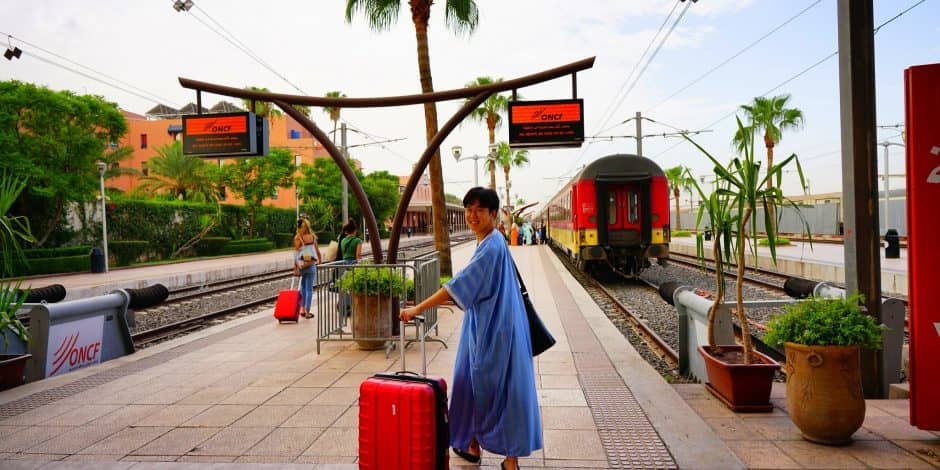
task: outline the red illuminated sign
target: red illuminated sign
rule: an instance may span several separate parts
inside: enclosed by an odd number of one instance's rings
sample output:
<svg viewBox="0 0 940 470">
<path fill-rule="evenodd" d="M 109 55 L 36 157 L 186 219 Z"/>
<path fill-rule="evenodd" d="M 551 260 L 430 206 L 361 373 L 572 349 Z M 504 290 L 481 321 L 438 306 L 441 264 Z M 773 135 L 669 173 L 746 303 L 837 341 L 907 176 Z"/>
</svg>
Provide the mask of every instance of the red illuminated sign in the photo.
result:
<svg viewBox="0 0 940 470">
<path fill-rule="evenodd" d="M 512 148 L 540 147 L 579 147 L 584 139 L 583 100 L 575 99 L 573 100 L 560 100 L 528 101 L 524 102 L 514 101 L 509 103 L 509 143 Z"/>
<path fill-rule="evenodd" d="M 182 140 L 184 155 L 212 158 L 227 157 L 245 157 L 266 155 L 268 151 L 268 125 L 267 120 L 257 116 L 253 113 L 241 112 L 182 116 L 183 133 Z"/>
<path fill-rule="evenodd" d="M 940 299 L 936 287 L 940 272 L 940 244 L 936 235 L 940 230 L 940 220 L 937 216 L 936 205 L 940 198 L 940 64 L 911 67 L 905 70 L 907 193 L 910 335 L 910 422 L 919 428 L 940 431 L 940 370 L 937 366 L 937 359 L 940 355 Z"/>
</svg>

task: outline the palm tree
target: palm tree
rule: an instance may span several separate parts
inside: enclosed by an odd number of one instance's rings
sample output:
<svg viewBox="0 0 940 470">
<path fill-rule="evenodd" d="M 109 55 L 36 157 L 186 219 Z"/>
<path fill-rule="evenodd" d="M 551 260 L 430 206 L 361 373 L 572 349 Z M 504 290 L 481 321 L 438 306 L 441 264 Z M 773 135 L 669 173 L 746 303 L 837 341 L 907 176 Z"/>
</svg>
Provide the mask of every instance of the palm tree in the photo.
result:
<svg viewBox="0 0 940 470">
<path fill-rule="evenodd" d="M 203 160 L 183 155 L 181 142 L 177 141 L 157 149 L 157 155 L 149 161 L 150 175 L 141 178 L 141 183 L 135 188 L 135 192 L 151 196 L 161 193 L 170 193 L 179 199 L 202 202 L 210 202 L 218 200 L 218 191 L 211 177 L 209 167 Z"/>
<path fill-rule="evenodd" d="M 510 205 L 510 180 L 509 175 L 512 167 L 521 167 L 529 163 L 528 154 L 528 150 L 523 149 L 519 150 L 512 149 L 508 143 L 504 141 L 497 145 L 496 160 L 501 166 L 504 172 L 506 191 L 506 203 Z M 507 226 L 511 224 L 510 220 Z"/>
<path fill-rule="evenodd" d="M 282 114 L 272 103 L 268 102 L 254 101 L 254 109 L 252 109 L 252 100 L 248 99 L 242 99 L 243 107 L 259 116 L 264 117 L 280 116 Z M 264 92 L 269 92 L 270 90 L 264 87 L 246 86 L 245 90 Z M 309 110 L 305 110 L 302 106 L 297 108 L 306 115 L 309 115 Z"/>
<path fill-rule="evenodd" d="M 494 94 L 486 98 L 488 99 L 471 113 L 470 118 L 485 123 L 488 129 L 489 145 L 491 146 L 495 144 L 495 130 L 501 126 L 502 120 L 501 113 L 507 112 L 509 101 L 508 97 L 500 94 Z M 474 81 L 466 83 L 465 87 L 471 87 L 489 85 L 496 83 L 501 82 L 501 78 L 495 80 L 488 76 L 481 76 Z M 496 161 L 492 159 L 487 159 L 487 169 L 490 174 L 490 189 L 495 189 L 496 185 L 495 171 Z M 470 101 L 469 97 L 466 101 Z"/>
<path fill-rule="evenodd" d="M 324 107 L 322 111 L 329 115 L 330 120 L 334 123 L 333 133 L 334 137 L 333 139 L 335 143 L 336 139 L 336 134 L 337 124 L 341 114 L 341 108 L 335 107 Z M 325 97 L 330 98 L 346 98 L 347 96 L 343 93 L 339 91 L 330 91 L 325 94 Z"/>
<path fill-rule="evenodd" d="M 796 108 L 785 108 L 791 96 L 786 94 L 770 98 L 756 97 L 750 105 L 741 105 L 741 109 L 745 112 L 745 116 L 749 122 L 749 126 L 739 128 L 733 139 L 733 144 L 740 153 L 744 152 L 748 142 L 748 133 L 763 131 L 764 144 L 767 150 L 767 172 L 773 167 L 774 147 L 782 138 L 783 130 L 798 129 L 803 126 L 804 119 L 802 111 Z M 772 226 L 770 231 L 775 233 L 776 220 L 773 203 L 769 207 L 769 219 Z M 774 182 L 772 178 L 767 179 L 767 189 L 773 192 Z"/>
<path fill-rule="evenodd" d="M 688 175 L 686 168 L 681 165 L 665 170 L 665 175 L 672 190 L 676 208 L 676 228 L 677 230 L 681 228 L 679 204 L 681 191 L 689 188 L 695 183 Z"/>
<path fill-rule="evenodd" d="M 432 194 L 432 209 L 434 217 L 435 247 L 440 257 L 441 274 L 447 276 L 452 274 L 451 256 L 444 198 L 444 192 L 440 154 L 439 149 L 431 159 L 429 169 Z M 408 3 L 416 34 L 419 75 L 422 93 L 432 93 L 433 89 L 427 34 L 431 7 L 434 0 L 409 0 Z M 365 16 L 371 28 L 377 31 L 388 30 L 397 19 L 402 0 L 346 0 L 346 21 L 351 22 L 354 14 L 358 11 Z M 457 34 L 474 32 L 479 20 L 479 13 L 474 0 L 445 0 L 445 24 Z M 436 103 L 425 103 L 426 142 L 430 143 L 438 131 Z"/>
</svg>

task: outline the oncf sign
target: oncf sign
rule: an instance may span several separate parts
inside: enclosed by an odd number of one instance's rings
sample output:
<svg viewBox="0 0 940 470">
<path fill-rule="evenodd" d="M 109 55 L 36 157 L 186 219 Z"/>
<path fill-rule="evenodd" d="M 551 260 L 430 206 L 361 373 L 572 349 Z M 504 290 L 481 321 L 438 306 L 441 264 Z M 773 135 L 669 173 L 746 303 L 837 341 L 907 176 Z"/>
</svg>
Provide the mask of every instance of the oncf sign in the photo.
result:
<svg viewBox="0 0 940 470">
<path fill-rule="evenodd" d="M 937 216 L 937 203 L 940 199 L 940 64 L 910 67 L 905 72 L 907 191 L 907 198 L 910 330 L 910 422 L 919 428 L 940 431 L 940 369 L 937 365 L 940 357 L 940 295 L 936 292 L 937 280 L 940 276 L 940 246 L 937 235 L 940 231 L 940 220 Z"/>
<path fill-rule="evenodd" d="M 98 316 L 54 325 L 50 327 L 46 357 L 46 378 L 100 363 L 102 358 L 102 345 L 104 316 Z"/>
</svg>

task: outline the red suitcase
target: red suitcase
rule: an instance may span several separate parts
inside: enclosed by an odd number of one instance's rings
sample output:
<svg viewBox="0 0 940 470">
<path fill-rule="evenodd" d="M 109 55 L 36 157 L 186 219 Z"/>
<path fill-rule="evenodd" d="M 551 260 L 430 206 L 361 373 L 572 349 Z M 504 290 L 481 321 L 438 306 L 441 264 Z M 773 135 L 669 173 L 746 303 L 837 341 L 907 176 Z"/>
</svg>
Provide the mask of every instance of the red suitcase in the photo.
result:
<svg viewBox="0 0 940 470">
<path fill-rule="evenodd" d="M 296 277 L 292 276 L 291 281 L 291 285 L 289 289 L 280 291 L 274 309 L 274 316 L 279 323 L 289 321 L 298 322 L 301 306 L 301 298 L 299 290 L 294 289 L 294 280 Z"/>
<path fill-rule="evenodd" d="M 359 470 L 371 470 L 378 469 L 445 470 L 449 468 L 449 429 L 447 419 L 447 385 L 444 379 L 404 371 L 395 373 L 381 373 L 367 379 L 360 385 L 359 410 Z M 400 345 L 403 370 L 404 366 L 404 324 L 400 328 L 402 341 Z M 425 358 L 423 335 L 418 334 L 421 338 L 422 358 Z"/>
</svg>

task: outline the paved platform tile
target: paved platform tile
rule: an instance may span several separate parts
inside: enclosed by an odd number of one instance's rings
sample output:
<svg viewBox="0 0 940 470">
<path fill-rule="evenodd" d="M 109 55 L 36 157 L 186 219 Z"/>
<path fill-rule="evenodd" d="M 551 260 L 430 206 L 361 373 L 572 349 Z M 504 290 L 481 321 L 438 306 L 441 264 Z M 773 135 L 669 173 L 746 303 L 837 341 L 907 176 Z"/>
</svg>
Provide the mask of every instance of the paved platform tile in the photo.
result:
<svg viewBox="0 0 940 470">
<path fill-rule="evenodd" d="M 182 424 L 185 427 L 224 427 L 230 425 L 255 409 L 255 405 L 223 405 L 212 406 Z"/>
<path fill-rule="evenodd" d="M 870 467 L 886 469 L 930 469 L 935 467 L 929 463 L 915 456 L 908 453 L 907 451 L 891 442 L 885 441 L 857 441 L 847 448 L 850 454 L 857 459 Z"/>
<path fill-rule="evenodd" d="M 358 428 L 327 428 L 302 455 L 309 456 L 315 456 L 326 457 L 337 456 L 358 457 Z"/>
<path fill-rule="evenodd" d="M 823 446 L 801 440 L 799 441 L 787 441 L 774 443 L 784 454 L 803 467 L 812 469 L 847 468 L 851 469 L 864 468 L 864 464 L 853 456 L 846 447 Z"/>
<path fill-rule="evenodd" d="M 542 427 L 546 430 L 596 430 L 596 426 L 591 411 L 588 407 L 560 406 L 541 406 Z"/>
<path fill-rule="evenodd" d="M 286 457 L 295 458 L 300 455 L 312 445 L 323 432 L 324 428 L 301 427 L 295 428 L 286 428 L 280 427 L 275 429 L 264 438 L 245 453 L 246 456 L 264 456 L 273 458 Z"/>
<path fill-rule="evenodd" d="M 281 427 L 301 427 L 324 428 L 329 426 L 341 416 L 350 407 L 342 405 L 325 405 L 321 406 L 315 405 L 307 405 L 302 408 L 281 425 Z"/>
<path fill-rule="evenodd" d="M 596 431 L 578 430 L 551 430 L 547 429 L 543 431 L 544 447 L 543 451 L 545 458 L 556 459 L 571 459 L 586 460 L 605 455 L 605 450 Z"/>
<path fill-rule="evenodd" d="M 252 447 L 270 434 L 275 429 L 272 427 L 247 427 L 237 428 L 232 427 L 228 428 L 224 428 L 207 440 L 203 442 L 193 449 L 186 455 L 201 455 L 232 456 L 233 458 L 242 455 Z"/>
<path fill-rule="evenodd" d="M 253 410 L 236 421 L 231 425 L 237 427 L 250 427 L 265 426 L 276 427 L 282 424 L 301 409 L 302 405 L 270 405 L 266 404 L 253 409 Z"/>
<path fill-rule="evenodd" d="M 742 462 L 750 469 L 794 469 L 803 468 L 800 464 L 785 454 L 772 442 L 760 440 L 735 440 L 727 443 L 729 447 Z"/>
<path fill-rule="evenodd" d="M 145 445 L 173 429 L 169 427 L 128 427 L 92 445 L 81 450 L 78 454 L 102 454 L 119 455 L 122 457 Z"/>
<path fill-rule="evenodd" d="M 217 428 L 175 428 L 144 446 L 130 453 L 133 455 L 167 456 L 172 455 L 180 456 L 188 453 L 221 430 Z"/>
<path fill-rule="evenodd" d="M 0 441 L 0 452 L 18 453 L 26 449 L 54 438 L 66 432 L 72 431 L 75 428 L 62 426 L 32 426 L 8 436 L 4 436 Z"/>
<path fill-rule="evenodd" d="M 209 408 L 210 405 L 182 405 L 178 404 L 168 406 L 157 411 L 143 418 L 134 425 L 138 426 L 161 426 L 176 427 Z"/>
</svg>

